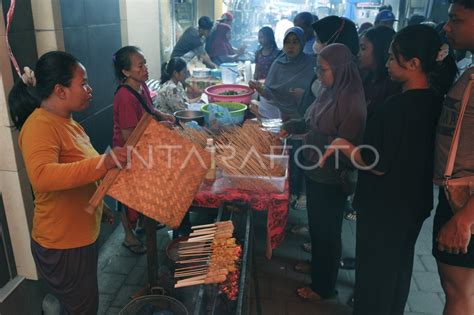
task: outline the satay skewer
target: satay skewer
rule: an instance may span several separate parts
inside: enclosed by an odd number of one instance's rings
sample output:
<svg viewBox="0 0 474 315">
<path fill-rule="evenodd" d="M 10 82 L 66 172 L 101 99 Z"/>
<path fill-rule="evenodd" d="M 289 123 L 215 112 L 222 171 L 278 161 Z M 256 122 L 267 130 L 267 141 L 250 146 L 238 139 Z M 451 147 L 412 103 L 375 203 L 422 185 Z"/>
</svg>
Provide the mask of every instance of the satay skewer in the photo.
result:
<svg viewBox="0 0 474 315">
<path fill-rule="evenodd" d="M 212 231 L 205 230 L 207 231 L 202 231 L 200 230 L 193 232 L 189 235 L 190 237 L 198 235 L 203 235 L 220 233 L 227 232 L 233 232 L 234 228 L 232 227 L 224 227 L 226 228 L 211 230 Z"/>
<path fill-rule="evenodd" d="M 219 275 L 221 276 L 207 277 L 203 279 L 188 281 L 177 283 L 175 286 L 175 288 L 179 288 L 181 287 L 203 284 L 220 283 L 225 281 L 226 277 L 225 275 Z"/>
<path fill-rule="evenodd" d="M 232 221 L 220 221 L 222 222 L 217 222 L 215 223 L 202 225 L 194 226 L 191 227 L 192 230 L 205 228 L 212 227 L 220 226 L 224 225 L 228 225 L 232 224 Z"/>
<path fill-rule="evenodd" d="M 191 271 L 183 273 L 175 274 L 175 278 L 187 277 L 197 275 L 213 274 L 216 275 L 226 275 L 229 273 L 228 269 L 225 268 L 221 269 L 216 269 L 218 270 L 208 269 L 196 271 Z"/>
<path fill-rule="evenodd" d="M 175 263 L 182 264 L 186 264 L 198 262 L 206 262 L 210 261 L 210 258 L 208 257 L 204 258 L 192 259 L 178 261 Z"/>
<path fill-rule="evenodd" d="M 209 265 L 207 264 L 204 264 L 200 265 L 196 265 L 184 267 L 182 267 L 175 269 L 175 272 L 178 272 L 192 269 L 196 269 L 206 267 L 204 268 L 209 268 Z"/>
</svg>

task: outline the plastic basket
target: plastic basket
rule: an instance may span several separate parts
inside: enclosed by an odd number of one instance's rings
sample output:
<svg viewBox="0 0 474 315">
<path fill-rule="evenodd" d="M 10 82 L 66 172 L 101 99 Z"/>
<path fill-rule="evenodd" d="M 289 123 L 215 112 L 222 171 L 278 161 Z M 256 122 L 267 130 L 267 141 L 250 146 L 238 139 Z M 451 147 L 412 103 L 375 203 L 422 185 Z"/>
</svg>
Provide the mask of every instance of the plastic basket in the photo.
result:
<svg viewBox="0 0 474 315">
<path fill-rule="evenodd" d="M 207 87 L 204 92 L 208 97 L 209 102 L 236 102 L 246 104 L 250 104 L 254 90 L 249 87 L 244 85 L 234 84 L 221 84 L 219 85 L 215 85 Z M 238 95 L 220 95 L 220 93 L 231 91 L 229 90 L 243 93 Z"/>
<path fill-rule="evenodd" d="M 244 121 L 245 113 L 247 109 L 247 105 L 243 104 L 244 103 L 232 102 L 216 102 L 215 104 L 228 109 L 229 110 L 230 118 L 232 118 L 232 123 L 235 124 L 240 124 Z M 209 104 L 204 104 L 201 108 L 201 110 L 204 114 L 205 123 L 209 125 L 209 109 L 208 111 Z"/>
</svg>

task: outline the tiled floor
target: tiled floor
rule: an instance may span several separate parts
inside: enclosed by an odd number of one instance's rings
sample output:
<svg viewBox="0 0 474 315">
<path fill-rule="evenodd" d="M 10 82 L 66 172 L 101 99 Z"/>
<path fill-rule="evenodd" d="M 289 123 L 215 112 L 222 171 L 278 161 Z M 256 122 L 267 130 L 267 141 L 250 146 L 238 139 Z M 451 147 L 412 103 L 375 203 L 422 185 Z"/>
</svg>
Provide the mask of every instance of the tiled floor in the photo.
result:
<svg viewBox="0 0 474 315">
<path fill-rule="evenodd" d="M 338 295 L 335 300 L 319 303 L 304 302 L 296 296 L 295 291 L 301 285 L 309 282 L 309 277 L 294 271 L 293 266 L 297 261 L 311 258 L 299 247 L 305 239 L 287 234 L 284 244 L 279 248 L 275 250 L 272 260 L 268 260 L 264 257 L 265 235 L 265 213 L 254 213 L 255 226 L 254 249 L 255 268 L 253 277 L 257 282 L 258 295 L 254 289 L 251 295 L 251 315 L 260 313 L 264 315 L 293 314 L 297 315 L 312 314 L 321 314 L 342 315 L 351 314 L 351 310 L 346 304 L 352 293 L 354 282 L 354 271 L 340 270 L 337 286 Z M 147 280 L 146 267 L 146 256 L 135 256 L 122 246 L 123 232 L 120 226 L 102 248 L 99 259 L 100 314 L 117 314 L 129 300 L 130 295 L 145 286 Z M 432 217 L 425 222 L 416 246 L 416 252 L 411 290 L 406 309 L 405 315 L 424 314 L 441 314 L 444 302 L 444 298 L 436 269 L 435 261 L 431 255 L 431 239 Z M 343 256 L 354 256 L 355 248 L 355 223 L 344 220 L 343 231 Z M 166 230 L 157 231 L 158 239 L 159 258 L 161 263 L 165 262 L 164 248 L 170 239 Z M 302 211 L 290 210 L 289 226 L 306 222 L 306 213 Z"/>
</svg>

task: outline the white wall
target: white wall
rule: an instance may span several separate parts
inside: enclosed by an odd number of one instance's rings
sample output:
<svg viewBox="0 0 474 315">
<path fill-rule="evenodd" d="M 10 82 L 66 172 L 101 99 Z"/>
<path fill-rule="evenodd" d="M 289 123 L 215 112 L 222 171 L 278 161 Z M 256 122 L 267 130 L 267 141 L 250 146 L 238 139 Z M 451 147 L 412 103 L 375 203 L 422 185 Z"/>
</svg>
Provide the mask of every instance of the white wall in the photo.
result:
<svg viewBox="0 0 474 315">
<path fill-rule="evenodd" d="M 150 74 L 150 78 L 159 79 L 160 75 L 161 62 L 160 53 L 160 34 L 159 7 L 159 1 L 155 0 L 120 0 L 120 14 L 121 24 L 122 46 L 131 45 L 140 47 L 144 53 L 146 58 Z"/>
</svg>

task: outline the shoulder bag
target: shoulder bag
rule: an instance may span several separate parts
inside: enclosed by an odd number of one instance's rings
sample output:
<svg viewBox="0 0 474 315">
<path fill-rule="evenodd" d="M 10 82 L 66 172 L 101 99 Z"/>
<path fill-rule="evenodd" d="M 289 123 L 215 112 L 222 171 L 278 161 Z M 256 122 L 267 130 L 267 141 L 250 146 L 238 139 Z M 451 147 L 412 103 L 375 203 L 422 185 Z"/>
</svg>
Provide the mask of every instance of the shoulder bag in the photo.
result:
<svg viewBox="0 0 474 315">
<path fill-rule="evenodd" d="M 453 172 L 455 160 L 458 148 L 462 123 L 463 117 L 465 113 L 474 84 L 474 74 L 471 74 L 468 81 L 467 86 L 464 92 L 460 108 L 457 122 L 449 152 L 443 180 L 443 186 L 445 194 L 453 212 L 455 213 L 464 207 L 472 196 L 474 195 L 474 176 L 468 176 L 460 178 L 451 178 Z"/>
</svg>

